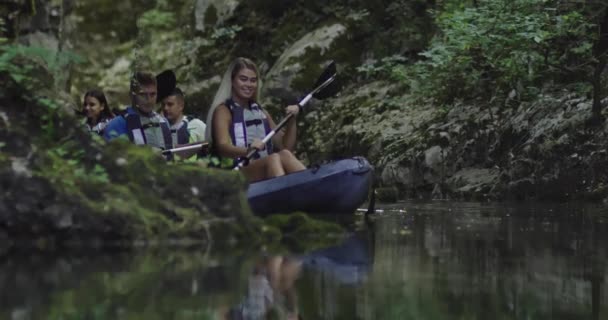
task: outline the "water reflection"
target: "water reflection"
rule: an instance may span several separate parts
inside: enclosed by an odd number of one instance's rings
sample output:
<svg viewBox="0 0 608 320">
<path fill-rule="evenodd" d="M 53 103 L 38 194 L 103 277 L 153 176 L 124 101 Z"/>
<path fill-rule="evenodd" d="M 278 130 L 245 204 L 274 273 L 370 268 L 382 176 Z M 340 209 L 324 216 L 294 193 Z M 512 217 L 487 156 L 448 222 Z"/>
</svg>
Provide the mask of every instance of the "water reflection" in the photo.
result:
<svg viewBox="0 0 608 320">
<path fill-rule="evenodd" d="M 220 252 L 210 255 L 194 250 L 163 250 L 125 253 L 73 252 L 66 254 L 14 254 L 0 259 L 0 319 L 288 319 L 520 319 L 608 319 L 608 299 L 606 295 L 607 217 L 603 209 L 578 206 L 519 206 L 449 203 L 440 202 L 427 204 L 409 203 L 386 207 L 370 228 L 361 230 L 335 246 L 307 253 L 255 253 Z"/>
<path fill-rule="evenodd" d="M 243 320 L 272 319 L 277 318 L 281 319 L 294 320 L 298 319 L 297 297 L 294 286 L 296 280 L 300 274 L 302 264 L 299 259 L 286 257 L 278 255 L 266 256 L 258 258 L 253 268 L 252 273 L 248 276 L 247 283 L 246 295 L 240 303 L 236 306 L 231 308 L 226 312 L 222 312 L 223 318 L 227 320 Z"/>
<path fill-rule="evenodd" d="M 580 207 L 514 207 L 473 204 L 437 204 L 409 205 L 406 215 L 388 216 L 379 220 L 376 226 L 376 251 L 373 277 L 365 290 L 368 299 L 372 300 L 362 319 L 422 319 L 426 318 L 441 319 L 599 319 L 607 315 L 604 274 L 606 270 L 606 229 L 600 214 Z"/>
<path fill-rule="evenodd" d="M 0 268 L 2 293 L 0 297 L 0 319 L 194 319 L 213 319 L 216 305 L 230 302 L 231 293 L 238 283 L 238 278 L 234 278 L 232 269 L 224 267 L 196 252 L 175 252 L 160 251 L 141 254 L 129 253 L 113 254 L 115 253 L 89 255 L 82 253 L 72 253 L 59 258 L 39 255 L 27 256 L 13 256 L 3 260 Z M 232 261 L 228 264 L 237 265 L 237 261 Z"/>
</svg>

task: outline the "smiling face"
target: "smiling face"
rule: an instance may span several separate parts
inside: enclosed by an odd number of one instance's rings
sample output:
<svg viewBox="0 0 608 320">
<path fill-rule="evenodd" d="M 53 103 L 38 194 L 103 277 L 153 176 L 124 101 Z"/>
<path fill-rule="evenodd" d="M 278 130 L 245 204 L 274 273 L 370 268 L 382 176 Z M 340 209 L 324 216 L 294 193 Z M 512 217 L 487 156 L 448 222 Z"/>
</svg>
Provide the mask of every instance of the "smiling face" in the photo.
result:
<svg viewBox="0 0 608 320">
<path fill-rule="evenodd" d="M 87 118 L 91 120 L 94 124 L 95 123 L 99 120 L 101 113 L 105 107 L 105 105 L 102 105 L 98 99 L 92 96 L 86 96 L 84 102 L 84 110 Z"/>
<path fill-rule="evenodd" d="M 254 70 L 247 68 L 243 68 L 233 77 L 232 82 L 232 91 L 233 97 L 237 103 L 242 104 L 246 103 L 250 100 L 255 99 L 257 90 L 258 82 L 258 78 L 256 73 Z"/>
</svg>

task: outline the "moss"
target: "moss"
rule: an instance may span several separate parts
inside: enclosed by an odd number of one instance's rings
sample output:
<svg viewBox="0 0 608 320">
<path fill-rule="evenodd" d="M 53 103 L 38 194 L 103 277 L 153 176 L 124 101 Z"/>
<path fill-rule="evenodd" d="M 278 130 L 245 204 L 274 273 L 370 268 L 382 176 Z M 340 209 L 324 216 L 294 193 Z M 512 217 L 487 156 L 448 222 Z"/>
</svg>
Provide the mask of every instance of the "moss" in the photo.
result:
<svg viewBox="0 0 608 320">
<path fill-rule="evenodd" d="M 337 224 L 321 220 L 311 218 L 304 213 L 300 212 L 289 214 L 282 214 L 270 216 L 264 219 L 267 225 L 277 228 L 283 235 L 282 242 L 293 250 L 300 251 L 307 251 L 333 244 L 345 233 L 345 229 Z"/>
<path fill-rule="evenodd" d="M 57 125 L 55 135 L 65 135 L 68 139 L 57 141 L 46 136 L 34 139 L 44 152 L 36 152 L 31 170 L 35 178 L 48 182 L 45 187 L 52 189 L 53 198 L 52 203 L 42 199 L 32 201 L 31 208 L 41 208 L 40 214 L 44 214 L 44 208 L 56 206 L 52 214 L 38 222 L 40 226 L 37 236 L 45 237 L 44 232 L 48 232 L 49 239 L 59 235 L 55 227 L 65 217 L 70 217 L 69 224 L 60 237 L 76 243 L 86 242 L 90 239 L 105 239 L 125 243 L 135 240 L 196 239 L 206 241 L 215 236 L 209 233 L 209 223 L 218 217 L 232 218 L 237 223 L 251 223 L 258 227 L 233 230 L 237 235 L 226 234 L 226 229 L 217 234 L 247 239 L 254 233 L 263 235 L 255 243 L 277 238 L 276 230 L 259 233 L 261 226 L 250 213 L 245 196 L 246 183 L 243 177 L 235 172 L 203 168 L 195 164 L 169 164 L 157 153 L 148 148 L 134 146 L 128 141 L 119 139 L 108 144 L 92 139 L 71 127 L 71 123 L 63 121 Z M 45 132 L 38 127 L 38 133 L 34 130 L 14 130 L 11 134 L 27 134 L 34 137 Z M 11 155 L 1 152 L 0 162 L 10 160 Z M 13 127 L 19 128 L 19 121 L 12 118 Z M 27 230 L 31 229 L 15 226 L 14 230 Z M 38 201 L 48 202 L 38 205 Z"/>
<path fill-rule="evenodd" d="M 245 222 L 237 223 L 227 220 L 215 222 L 210 225 L 210 231 L 212 236 L 214 247 L 218 249 L 233 248 L 238 247 L 244 250 L 251 248 L 258 248 L 262 246 L 273 246 L 277 244 L 281 238 L 281 234 L 280 230 L 272 226 L 264 225 L 262 220 L 258 218 L 252 218 Z"/>
</svg>

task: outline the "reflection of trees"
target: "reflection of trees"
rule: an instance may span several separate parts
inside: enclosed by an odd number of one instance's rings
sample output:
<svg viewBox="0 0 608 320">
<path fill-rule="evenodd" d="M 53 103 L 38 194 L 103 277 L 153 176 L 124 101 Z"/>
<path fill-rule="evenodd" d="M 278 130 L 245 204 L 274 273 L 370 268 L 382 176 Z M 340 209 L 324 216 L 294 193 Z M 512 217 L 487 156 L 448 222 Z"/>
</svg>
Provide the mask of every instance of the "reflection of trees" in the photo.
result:
<svg viewBox="0 0 608 320">
<path fill-rule="evenodd" d="M 306 271 L 297 283 L 299 305 L 304 319 L 588 319 L 605 319 L 608 311 L 605 289 L 607 226 L 596 222 L 596 218 L 574 212 L 559 219 L 538 213 L 531 217 L 511 212 L 511 217 L 498 218 L 476 209 L 463 212 L 458 211 L 433 214 L 413 214 L 397 217 L 384 217 L 376 221 L 373 266 L 366 280 L 356 285 L 344 285 L 328 274 Z M 228 268 L 197 252 L 150 252 L 133 256 L 127 253 L 106 255 L 100 254 L 54 257 L 38 255 L 4 258 L 0 264 L 0 320 L 22 312 L 34 318 L 50 315 L 49 319 L 144 319 L 205 319 L 211 317 L 211 310 L 220 305 L 229 306 L 238 303 L 253 266 L 251 261 L 231 261 Z"/>
<path fill-rule="evenodd" d="M 216 305 L 227 304 L 232 298 L 231 294 L 237 286 L 238 277 L 228 273 L 235 270 L 209 263 L 213 261 L 196 252 L 163 252 L 134 255 L 127 253 L 106 255 L 98 253 L 92 256 L 67 256 L 63 258 L 39 256 L 23 257 L 12 257 L 0 264 L 0 286 L 4 289 L 0 293 L 0 319 L 10 319 L 11 313 L 26 314 L 33 319 L 190 319 L 211 319 L 212 311 Z"/>
<path fill-rule="evenodd" d="M 366 304 L 367 311 L 358 317 L 366 319 L 539 319 L 602 318 L 606 316 L 608 300 L 603 287 L 606 268 L 605 245 L 608 234 L 604 224 L 578 210 L 548 214 L 540 209 L 532 215 L 511 210 L 509 218 L 498 209 L 485 213 L 480 209 L 463 212 L 411 215 L 407 217 L 393 217 L 381 219 L 378 223 L 375 262 L 370 281 L 364 287 L 365 294 L 358 294 L 357 304 Z M 405 226 L 409 232 L 400 232 Z"/>
</svg>

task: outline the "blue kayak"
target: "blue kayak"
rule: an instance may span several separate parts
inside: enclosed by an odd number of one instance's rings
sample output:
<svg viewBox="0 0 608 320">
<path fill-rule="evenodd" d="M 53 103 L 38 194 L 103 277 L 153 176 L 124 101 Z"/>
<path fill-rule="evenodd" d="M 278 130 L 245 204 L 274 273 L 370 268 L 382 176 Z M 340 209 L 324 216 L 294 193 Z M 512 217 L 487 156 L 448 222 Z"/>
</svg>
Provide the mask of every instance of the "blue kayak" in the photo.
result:
<svg viewBox="0 0 608 320">
<path fill-rule="evenodd" d="M 287 213 L 298 211 L 309 213 L 337 213 L 352 214 L 367 198 L 371 185 L 373 170 L 368 161 L 362 157 L 356 157 L 314 166 L 306 170 L 279 177 L 250 184 L 247 193 L 248 200 L 253 212 L 259 215 L 264 215 L 276 213 Z"/>
</svg>

